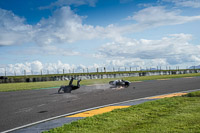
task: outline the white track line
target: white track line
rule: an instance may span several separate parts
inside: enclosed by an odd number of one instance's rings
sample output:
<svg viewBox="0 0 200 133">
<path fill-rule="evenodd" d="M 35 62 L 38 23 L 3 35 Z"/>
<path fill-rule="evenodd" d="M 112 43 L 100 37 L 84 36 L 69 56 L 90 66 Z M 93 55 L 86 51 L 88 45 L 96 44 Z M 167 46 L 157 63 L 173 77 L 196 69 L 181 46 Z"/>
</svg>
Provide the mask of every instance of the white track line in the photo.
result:
<svg viewBox="0 0 200 133">
<path fill-rule="evenodd" d="M 144 99 L 147 99 L 151 97 L 162 96 L 160 95 L 155 95 L 157 96 L 153 96 L 142 98 L 131 100 L 129 100 L 121 102 L 110 104 L 105 105 L 101 106 L 99 106 L 95 107 L 82 110 L 69 113 L 61 115 L 54 117 L 53 117 L 39 121 L 32 123 L 28 124 L 18 127 L 8 130 L 1 132 L 2 133 L 6 133 L 10 132 L 24 128 L 28 127 L 41 123 L 52 120 L 60 118 L 71 115 L 87 111 L 96 109 L 108 106 L 112 106 L 116 104 L 123 104 L 128 102 L 132 102 Z M 199 91 L 200 89 L 196 89 L 194 90 L 190 90 L 186 91 L 176 92 L 164 94 L 161 95 L 164 95 L 178 93 L 186 93 L 195 91 Z"/>
</svg>

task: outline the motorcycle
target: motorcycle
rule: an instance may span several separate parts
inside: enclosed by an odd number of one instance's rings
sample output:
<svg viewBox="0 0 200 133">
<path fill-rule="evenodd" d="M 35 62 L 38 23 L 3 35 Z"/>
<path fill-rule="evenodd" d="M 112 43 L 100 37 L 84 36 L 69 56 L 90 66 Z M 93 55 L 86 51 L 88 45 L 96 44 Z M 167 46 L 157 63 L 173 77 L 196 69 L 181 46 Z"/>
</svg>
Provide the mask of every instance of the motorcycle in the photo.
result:
<svg viewBox="0 0 200 133">
<path fill-rule="evenodd" d="M 117 80 L 113 81 L 110 81 L 109 84 L 110 84 L 112 88 L 125 87 L 125 88 L 129 87 L 129 86 L 131 82 L 130 81 L 122 80 Z"/>
</svg>

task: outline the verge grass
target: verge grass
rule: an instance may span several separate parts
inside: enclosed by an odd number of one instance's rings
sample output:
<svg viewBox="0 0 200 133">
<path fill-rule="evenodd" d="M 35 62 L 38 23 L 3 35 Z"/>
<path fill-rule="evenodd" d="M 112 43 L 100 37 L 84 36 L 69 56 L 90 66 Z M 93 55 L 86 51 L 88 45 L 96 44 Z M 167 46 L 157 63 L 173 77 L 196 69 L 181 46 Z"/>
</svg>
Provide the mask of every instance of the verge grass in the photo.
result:
<svg viewBox="0 0 200 133">
<path fill-rule="evenodd" d="M 100 133 L 104 132 L 109 133 L 169 133 L 173 132 L 182 133 L 200 133 L 200 92 L 193 92 L 181 97 L 166 98 L 137 105 L 132 106 L 128 108 L 114 110 L 110 112 L 83 119 L 73 122 L 69 124 L 66 124 L 61 127 L 55 128 L 43 133 L 75 133 L 79 132 L 84 133 Z"/>
<path fill-rule="evenodd" d="M 0 84 L 0 92 L 3 91 L 10 91 L 25 90 L 38 89 L 42 88 L 46 88 L 57 87 L 57 88 L 62 85 L 66 85 L 70 82 L 68 81 L 48 81 L 44 82 L 38 82 L 20 83 L 6 83 Z M 137 81 L 151 80 L 162 79 L 179 78 L 185 77 L 189 77 L 200 76 L 200 73 L 194 73 L 192 74 L 188 74 L 170 75 L 160 75 L 150 76 L 132 77 L 125 77 L 122 79 L 127 80 L 128 80 L 132 82 Z M 105 79 L 95 79 L 83 80 L 81 81 L 81 85 L 85 85 L 100 84 L 108 84 L 109 81 L 117 79 L 121 79 L 119 78 L 109 78 Z M 76 84 L 76 81 L 73 82 Z"/>
</svg>

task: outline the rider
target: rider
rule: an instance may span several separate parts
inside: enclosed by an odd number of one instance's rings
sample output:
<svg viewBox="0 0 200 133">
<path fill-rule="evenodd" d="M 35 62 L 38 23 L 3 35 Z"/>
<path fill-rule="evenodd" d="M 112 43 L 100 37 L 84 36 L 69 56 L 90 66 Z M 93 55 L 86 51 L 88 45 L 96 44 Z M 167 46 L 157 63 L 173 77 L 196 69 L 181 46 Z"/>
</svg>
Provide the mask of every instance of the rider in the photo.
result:
<svg viewBox="0 0 200 133">
<path fill-rule="evenodd" d="M 74 78 L 72 77 L 69 83 L 69 85 L 72 89 L 73 90 L 80 88 L 80 83 L 81 79 L 77 81 L 77 86 L 73 85 L 72 85 Z"/>
<path fill-rule="evenodd" d="M 72 86 L 72 90 L 74 90 L 80 88 L 80 83 L 81 79 L 77 81 L 77 86 L 72 85 L 74 86 Z"/>
<path fill-rule="evenodd" d="M 74 78 L 75 77 L 72 77 L 69 83 L 69 86 L 71 86 L 73 82 Z"/>
<path fill-rule="evenodd" d="M 77 81 L 77 86 L 73 85 L 72 85 L 74 78 L 72 77 L 69 83 L 69 85 L 65 86 L 61 86 L 58 91 L 59 94 L 62 89 L 65 93 L 71 93 L 71 91 L 76 89 L 80 88 L 80 83 L 81 79 Z"/>
</svg>

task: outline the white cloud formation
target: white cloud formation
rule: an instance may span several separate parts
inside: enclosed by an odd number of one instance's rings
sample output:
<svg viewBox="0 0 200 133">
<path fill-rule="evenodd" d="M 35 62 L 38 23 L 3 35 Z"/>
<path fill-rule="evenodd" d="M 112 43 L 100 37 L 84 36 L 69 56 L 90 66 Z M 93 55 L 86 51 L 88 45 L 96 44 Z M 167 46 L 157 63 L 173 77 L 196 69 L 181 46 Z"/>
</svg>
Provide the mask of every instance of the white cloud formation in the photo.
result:
<svg viewBox="0 0 200 133">
<path fill-rule="evenodd" d="M 192 36 L 187 34 L 176 34 L 165 37 L 159 40 L 155 40 L 139 39 L 141 40 L 130 39 L 123 37 L 124 34 L 136 32 L 150 28 L 166 25 L 172 25 L 185 23 L 196 20 L 200 20 L 200 16 L 181 16 L 180 11 L 176 10 L 171 11 L 167 10 L 163 7 L 149 7 L 139 11 L 139 12 L 128 18 L 137 22 L 135 24 L 124 26 L 109 25 L 106 27 L 95 26 L 84 24 L 82 23 L 83 17 L 76 14 L 68 7 L 62 7 L 54 12 L 52 16 L 46 19 L 42 19 L 37 25 L 31 25 L 25 24 L 25 20 L 13 14 L 12 12 L 1 9 L 0 11 L 1 15 L 0 24 L 0 45 L 7 45 L 22 44 L 28 42 L 36 43 L 41 46 L 39 50 L 33 49 L 28 50 L 29 52 L 41 55 L 45 54 L 50 55 L 57 55 L 57 54 L 65 56 L 80 55 L 80 53 L 72 50 L 73 49 L 63 49 L 58 47 L 57 44 L 63 43 L 63 44 L 75 42 L 81 40 L 89 40 L 98 38 L 103 39 L 110 39 L 114 41 L 101 47 L 98 54 L 94 56 L 104 58 L 108 61 L 102 65 L 96 64 L 96 66 L 120 66 L 118 67 L 127 66 L 158 66 L 178 64 L 189 62 L 200 62 L 200 56 L 198 55 L 200 48 L 199 46 L 191 45 L 189 42 Z M 16 70 L 17 73 L 21 73 L 25 69 L 29 74 L 32 70 L 31 63 L 27 64 L 18 64 L 13 66 L 9 66 L 10 72 Z M 42 64 L 37 68 L 47 68 L 55 73 L 56 68 L 60 69 L 59 66 L 64 66 L 67 68 L 72 68 L 71 66 L 63 64 L 62 65 L 50 64 L 46 65 Z M 78 70 L 85 67 L 80 65 L 79 67 L 71 65 Z M 87 66 L 93 70 L 94 66 Z M 9 37 L 5 37 L 6 34 Z"/>
<path fill-rule="evenodd" d="M 52 16 L 47 19 L 43 19 L 36 25 L 30 26 L 32 25 L 25 24 L 24 19 L 19 17 L 15 15 L 10 11 L 5 10 L 1 9 L 0 12 L 1 17 L 0 22 L 0 33 L 1 31 L 0 38 L 0 45 L 7 45 L 22 44 L 26 42 L 34 42 L 40 45 L 46 45 L 62 43 L 69 43 L 74 42 L 80 40 L 85 40 L 97 38 L 107 38 L 112 37 L 114 36 L 110 36 L 113 28 L 115 28 L 111 25 L 108 25 L 110 26 L 104 28 L 104 27 L 97 26 L 95 27 L 91 25 L 82 24 L 82 21 L 83 17 L 79 16 L 73 12 L 70 8 L 71 7 L 62 7 L 54 12 Z M 117 35 L 116 32 L 115 35 Z"/>
<path fill-rule="evenodd" d="M 188 7 L 196 8 L 200 8 L 200 1 L 198 0 L 163 0 L 161 1 L 168 2 L 172 2 L 173 3 L 177 6 Z"/>
<path fill-rule="evenodd" d="M 151 68 L 155 68 L 158 66 L 162 66 L 165 70 L 165 66 L 176 66 L 182 64 L 186 64 L 190 66 L 200 63 L 200 57 L 199 53 L 200 49 L 200 45 L 192 45 L 190 42 L 193 36 L 189 34 L 172 34 L 159 40 L 152 40 L 142 39 L 138 40 L 132 39 L 127 38 L 120 41 L 121 42 L 116 42 L 108 43 L 102 46 L 99 50 L 99 52 L 96 57 L 100 57 L 100 58 L 105 61 L 101 64 L 95 64 L 87 66 L 80 64 L 81 65 L 76 65 L 64 63 L 60 61 L 56 63 L 43 63 L 37 60 L 32 62 L 18 63 L 15 64 L 1 65 L 0 70 L 0 75 L 3 76 L 5 75 L 5 70 L 7 75 L 24 75 L 25 71 L 27 75 L 34 74 L 41 74 L 41 69 L 43 74 L 49 74 L 63 73 L 63 68 L 65 73 L 80 72 L 87 72 L 87 68 L 91 72 L 95 72 L 98 67 L 99 71 L 103 71 L 103 68 L 106 67 L 108 71 L 113 71 L 113 67 L 117 71 L 118 69 L 123 70 L 129 70 L 131 66 L 133 70 L 138 70 L 141 68 L 145 70 L 147 66 L 149 70 L 151 66 Z"/>
<path fill-rule="evenodd" d="M 19 18 L 21 17 L 17 16 L 10 11 L 5 10 L 0 8 L 0 46 L 3 45 L 12 45 L 21 44 L 30 41 L 31 37 L 32 27 L 31 25 L 24 24 L 25 20 L 24 18 Z"/>
<path fill-rule="evenodd" d="M 89 40 L 97 38 L 103 38 L 120 39 L 121 37 L 120 33 L 116 32 L 118 28 L 111 24 L 106 27 L 102 27 L 98 26 L 95 27 L 91 25 L 83 24 L 82 21 L 83 17 L 76 14 L 72 11 L 70 7 L 63 7 L 61 8 L 56 10 L 53 14 L 53 15 L 46 19 L 43 18 L 42 20 L 35 25 L 31 25 L 25 24 L 25 20 L 13 14 L 12 12 L 4 10 L 0 10 L 0 12 L 1 13 L 3 17 L 1 17 L 0 22 L 1 23 L 0 27 L 2 34 L 0 34 L 0 45 L 6 45 L 23 44 L 27 42 L 30 42 L 35 43 L 41 46 L 54 45 L 65 43 L 72 43 L 81 40 Z M 5 13 L 1 12 L 2 11 L 7 12 Z"/>
<path fill-rule="evenodd" d="M 125 25 L 114 29 L 113 32 L 117 33 L 121 33 L 120 36 L 121 34 L 120 38 L 123 39 L 123 35 L 132 33 L 141 32 L 145 30 L 159 27 L 164 26 L 174 25 L 183 24 L 194 21 L 200 21 L 200 15 L 196 16 L 185 16 L 181 15 L 181 10 L 173 10 L 175 9 L 170 10 L 163 6 L 152 6 L 143 9 L 139 11 L 134 13 L 132 16 L 128 16 L 125 20 L 133 21 L 133 24 Z"/>
<path fill-rule="evenodd" d="M 69 49 L 65 49 L 54 46 L 49 45 L 47 46 L 41 48 L 43 49 L 39 49 L 42 51 L 37 51 L 41 54 L 45 54 L 43 53 L 50 55 L 58 55 L 62 56 L 60 55 L 65 56 L 69 56 L 80 55 L 80 53 Z"/>
<path fill-rule="evenodd" d="M 71 56 L 80 55 L 80 52 L 78 52 L 73 49 L 65 48 L 61 47 L 57 47 L 53 45 L 48 45 L 44 46 L 39 46 L 41 47 L 33 46 L 35 47 L 30 47 L 27 49 L 21 49 L 17 51 L 11 52 L 14 54 L 20 54 L 31 55 L 29 56 L 34 55 L 38 55 L 45 56 L 50 55 L 65 56 Z"/>
<path fill-rule="evenodd" d="M 168 65 L 169 65 L 166 60 L 167 59 L 160 59 L 162 58 L 154 59 L 148 59 L 132 58 L 120 58 L 122 59 L 118 58 L 119 59 L 115 58 L 116 59 L 109 59 L 111 60 L 107 59 L 106 62 L 107 69 L 108 67 L 111 71 L 114 67 L 115 70 L 117 70 L 117 68 L 121 68 L 121 70 L 125 70 L 126 67 L 126 70 L 130 70 L 130 66 L 132 70 L 136 70 L 137 68 L 137 70 L 144 69 L 150 69 L 150 67 L 153 68 L 157 68 L 157 66 L 162 67 L 160 66 L 164 67 Z"/>
<path fill-rule="evenodd" d="M 0 45 L 6 45 L 23 44 L 29 42 L 35 43 L 41 46 L 54 45 L 65 43 L 72 43 L 80 40 L 103 39 L 110 39 L 115 41 L 119 41 L 124 39 L 123 35 L 126 34 L 141 31 L 150 28 L 167 25 L 173 25 L 186 23 L 191 21 L 200 20 L 200 16 L 181 16 L 179 11 L 175 10 L 171 11 L 167 10 L 163 7 L 149 7 L 139 11 L 132 16 L 130 16 L 127 18 L 135 21 L 137 23 L 123 26 L 118 26 L 111 24 L 106 27 L 102 27 L 98 26 L 95 27 L 91 25 L 83 24 L 82 19 L 83 21 L 84 17 L 78 15 L 73 12 L 70 7 L 63 7 L 55 11 L 52 16 L 46 19 L 43 19 L 35 25 L 31 25 L 25 24 L 25 20 L 17 16 L 10 11 L 5 10 L 1 9 L 0 12 L 1 16 L 0 23 Z"/>
<path fill-rule="evenodd" d="M 88 5 L 94 7 L 95 7 L 95 6 L 97 2 L 97 0 L 56 0 L 58 1 L 54 2 L 47 6 L 40 7 L 39 9 L 44 10 L 42 9 L 47 9 L 55 7 L 72 6 L 71 5 L 75 6 Z"/>
<path fill-rule="evenodd" d="M 101 47 L 97 56 L 102 57 L 106 59 L 114 60 L 118 59 L 122 61 L 118 63 L 120 63 L 124 64 L 123 61 L 128 62 L 126 61 L 133 62 L 143 62 L 148 66 L 147 64 L 151 65 L 149 64 L 155 63 L 155 66 L 163 64 L 168 65 L 172 65 L 185 63 L 192 62 L 196 62 L 200 63 L 200 54 L 199 56 L 200 46 L 198 45 L 194 45 L 190 44 L 191 38 L 192 40 L 192 35 L 188 34 L 173 34 L 158 40 L 152 40 L 142 39 L 138 40 L 132 39 L 127 39 L 123 41 L 119 42 L 116 42 L 108 43 Z M 136 66 L 138 65 L 136 64 L 131 64 Z M 115 64 L 115 62 L 112 63 Z"/>
<path fill-rule="evenodd" d="M 30 65 L 30 69 L 33 71 L 39 71 L 43 69 L 43 64 L 39 61 L 34 61 L 31 63 L 26 63 L 29 68 Z"/>
<path fill-rule="evenodd" d="M 86 25 L 82 24 L 82 17 L 74 13 L 70 8 L 71 7 L 62 7 L 54 12 L 52 16 L 47 19 L 42 19 L 35 27 L 36 30 L 35 33 L 34 41 L 38 44 L 45 45 L 43 44 L 49 45 L 47 44 L 63 43 L 67 43 L 65 42 L 71 43 L 80 40 L 84 40 L 96 38 L 98 33 L 102 30 L 104 29 L 99 27 L 94 27 L 90 25 Z"/>
<path fill-rule="evenodd" d="M 200 16 L 182 16 L 180 15 L 181 11 L 179 10 L 166 10 L 165 7 L 159 6 L 155 6 L 157 7 L 149 7 L 139 11 L 132 16 L 128 16 L 127 20 L 133 20 L 137 22 L 139 24 L 136 26 L 145 27 L 143 28 L 155 27 L 167 25 L 173 25 L 186 23 L 191 21 L 200 20 Z"/>
<path fill-rule="evenodd" d="M 81 65 L 83 64 L 76 65 L 72 64 L 72 65 L 65 63 L 61 63 L 63 62 L 59 61 L 56 63 L 42 63 L 41 61 L 35 60 L 37 61 L 27 62 L 23 63 L 9 64 L 3 67 L 0 67 L 0 76 L 5 76 L 5 72 L 7 76 L 20 75 L 25 75 L 23 74 L 30 75 L 35 74 L 40 75 L 42 71 L 42 74 L 62 74 L 64 69 L 64 73 L 71 73 L 75 72 L 76 73 L 85 71 L 84 72 L 90 71 L 88 72 L 96 72 L 96 68 L 102 68 L 106 65 L 96 64 L 94 64 L 89 66 Z"/>
</svg>

